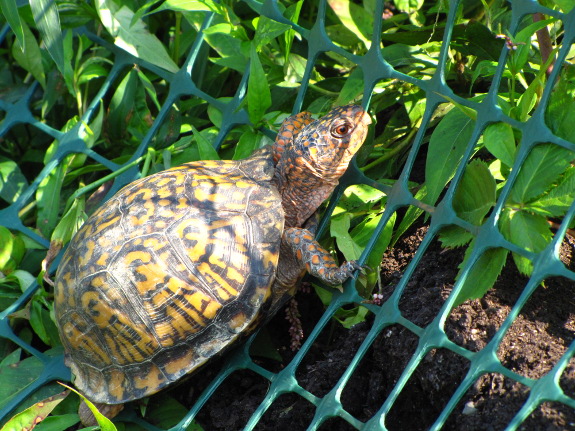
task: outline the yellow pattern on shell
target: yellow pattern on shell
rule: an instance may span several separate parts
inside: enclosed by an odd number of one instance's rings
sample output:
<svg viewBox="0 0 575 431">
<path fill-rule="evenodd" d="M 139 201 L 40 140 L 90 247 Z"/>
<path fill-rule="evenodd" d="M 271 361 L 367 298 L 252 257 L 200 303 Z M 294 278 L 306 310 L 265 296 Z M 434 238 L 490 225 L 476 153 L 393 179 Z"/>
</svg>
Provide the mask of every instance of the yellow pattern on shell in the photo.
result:
<svg viewBox="0 0 575 431">
<path fill-rule="evenodd" d="M 208 161 L 188 163 L 138 180 L 124 188 L 92 215 L 70 243 L 56 276 L 55 291 L 55 311 L 67 361 L 76 377 L 75 383 L 92 401 L 110 404 L 121 403 L 151 394 L 202 365 L 206 360 L 222 351 L 245 331 L 253 329 L 270 307 L 262 307 L 266 301 L 273 303 L 271 289 L 279 259 L 279 251 L 285 216 L 279 194 L 271 181 L 274 174 L 273 151 L 270 147 L 257 151 L 252 158 L 241 161 Z M 293 123 L 286 122 L 281 138 L 283 147 L 277 151 L 287 151 L 290 135 L 308 124 L 315 124 L 307 114 L 297 116 Z M 327 131 L 307 128 L 313 140 L 323 139 Z M 312 154 L 320 152 L 310 146 Z"/>
<path fill-rule="evenodd" d="M 241 161 L 242 171 L 238 170 L 239 162 L 212 161 L 208 163 L 191 163 L 138 180 L 123 189 L 88 220 L 71 243 L 58 271 L 55 298 L 57 319 L 63 323 L 60 330 L 70 366 L 76 377 L 75 384 L 95 402 L 116 403 L 155 392 L 170 381 L 192 370 L 236 339 L 237 333 L 256 321 L 261 304 L 270 298 L 270 285 L 279 254 L 279 234 L 277 220 L 281 212 L 281 203 L 270 187 L 271 176 L 262 178 L 262 184 L 247 177 L 245 172 L 266 172 Z M 259 237 L 277 243 L 262 250 Z M 228 310 L 231 320 L 217 319 L 224 309 Z M 262 158 L 251 162 L 257 165 L 271 159 Z M 255 278 L 249 276 L 251 270 L 259 275 Z M 262 255 L 254 260 L 255 252 Z"/>
</svg>

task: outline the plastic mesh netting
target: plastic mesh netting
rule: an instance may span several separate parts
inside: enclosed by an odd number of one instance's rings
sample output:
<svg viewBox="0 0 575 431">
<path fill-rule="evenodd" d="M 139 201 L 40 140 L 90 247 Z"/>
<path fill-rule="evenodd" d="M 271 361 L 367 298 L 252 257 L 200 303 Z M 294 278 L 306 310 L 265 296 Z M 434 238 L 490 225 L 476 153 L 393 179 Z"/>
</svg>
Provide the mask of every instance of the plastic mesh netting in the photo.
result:
<svg viewBox="0 0 575 431">
<path fill-rule="evenodd" d="M 186 429 L 221 383 L 236 370 L 248 369 L 269 381 L 269 391 L 244 428 L 253 430 L 270 406 L 284 393 L 293 393 L 315 405 L 315 414 L 307 429 L 317 429 L 330 418 L 339 417 L 357 429 L 385 430 L 387 416 L 416 369 L 432 349 L 446 349 L 469 360 L 469 370 L 431 427 L 441 430 L 450 415 L 479 377 L 487 373 L 498 373 L 529 388 L 529 397 L 509 423 L 507 429 L 517 429 L 538 406 L 550 400 L 575 409 L 575 399 L 565 394 L 558 381 L 575 353 L 575 343 L 571 343 L 561 358 L 545 376 L 533 380 L 503 366 L 497 354 L 501 342 L 531 296 L 547 278 L 562 277 L 574 282 L 575 276 L 559 259 L 559 250 L 575 214 L 575 203 L 571 205 L 546 246 L 540 251 L 529 250 L 505 239 L 499 219 L 526 161 L 537 146 L 545 142 L 575 152 L 575 145 L 551 132 L 545 117 L 554 86 L 575 40 L 575 9 L 566 14 L 545 7 L 535 1 L 519 0 L 510 1 L 511 19 L 503 33 L 513 36 L 523 27 L 526 19 L 538 13 L 552 18 L 555 26 L 564 29 L 558 44 L 555 64 L 537 106 L 526 121 L 518 121 L 505 114 L 498 98 L 512 46 L 502 43 L 499 60 L 493 70 L 489 89 L 483 98 L 467 99 L 456 94 L 446 82 L 446 67 L 454 41 L 455 23 L 462 1 L 451 0 L 445 5 L 446 25 L 440 34 L 443 42 L 431 75 L 424 77 L 402 73 L 398 64 L 392 65 L 381 51 L 383 18 L 374 19 L 370 48 L 361 56 L 349 53 L 331 40 L 325 30 L 326 1 L 319 2 L 316 20 L 307 29 L 285 18 L 277 1 L 246 0 L 245 4 L 260 15 L 290 26 L 307 44 L 307 62 L 293 107 L 293 113 L 303 110 L 305 97 L 318 58 L 326 53 L 334 53 L 355 64 L 363 77 L 363 105 L 368 109 L 377 84 L 383 81 L 396 81 L 410 84 L 425 93 L 425 110 L 397 182 L 383 184 L 370 179 L 353 163 L 328 205 L 327 215 L 333 211 L 348 185 L 365 184 L 381 190 L 387 197 L 385 210 L 360 259 L 364 263 L 378 242 L 390 218 L 409 208 L 425 211 L 431 224 L 415 257 L 408 265 L 390 297 L 382 304 L 367 303 L 358 292 L 355 279 L 347 281 L 342 292 L 334 291 L 330 304 L 291 362 L 279 372 L 272 373 L 254 362 L 248 351 L 253 338 L 228 355 L 224 366 L 188 413 L 174 429 Z M 179 100 L 199 98 L 221 112 L 221 126 L 213 144 L 218 149 L 233 129 L 250 122 L 244 103 L 250 70 L 247 66 L 233 97 L 226 100 L 213 98 L 194 79 L 194 72 L 208 57 L 203 33 L 213 25 L 215 13 L 206 11 L 203 23 L 182 67 L 173 73 L 142 60 L 86 30 L 82 34 L 95 44 L 114 53 L 113 67 L 80 121 L 63 133 L 38 120 L 30 106 L 39 84 L 30 84 L 27 92 L 17 101 L 0 100 L 4 117 L 0 125 L 0 138 L 22 123 L 36 128 L 58 141 L 58 146 L 41 172 L 13 203 L 0 210 L 0 225 L 23 234 L 47 249 L 50 242 L 24 223 L 19 214 L 33 198 L 41 182 L 71 154 L 81 153 L 114 172 L 123 171 L 115 177 L 109 196 L 140 175 L 140 166 L 133 162 L 145 155 L 161 127 L 169 120 L 170 110 Z M 444 325 L 468 276 L 484 254 L 499 247 L 529 260 L 533 267 L 529 281 L 503 323 L 486 346 L 478 351 L 471 351 L 457 344 L 446 335 Z M 86 144 L 86 126 L 96 117 L 103 99 L 112 92 L 120 76 L 135 65 L 156 74 L 168 83 L 169 90 L 152 124 L 129 160 L 118 161 L 108 160 Z M 472 233 L 475 239 L 451 294 L 431 323 L 422 328 L 403 316 L 398 304 L 414 272 L 429 246 L 446 226 L 458 226 Z M 384 329 L 398 324 L 417 336 L 419 341 L 411 359 L 376 414 L 366 421 L 359 420 L 342 406 L 341 394 L 366 353 Z M 459 217 L 453 206 L 458 188 L 487 126 L 496 123 L 507 123 L 522 137 L 505 187 L 499 191 L 495 205 L 480 226 Z M 341 307 L 361 303 L 374 315 L 373 324 L 348 367 L 328 393 L 319 397 L 299 385 L 295 374 L 314 343 Z M 437 110 L 448 101 L 473 114 L 474 122 L 453 178 L 436 204 L 416 198 L 409 183 L 417 159 L 426 143 L 426 134 L 432 126 Z M 1 406 L 0 420 L 12 416 L 23 401 L 55 381 L 70 381 L 71 377 L 61 355 L 40 352 L 16 334 L 11 322 L 14 313 L 24 309 L 39 287 L 34 284 L 0 314 L 0 334 L 37 359 L 39 374 L 24 389 L 8 397 Z M 383 17 L 384 1 L 376 1 L 374 17 Z M 136 420 L 141 426 L 156 429 L 127 412 L 126 418 Z M 7 25 L 1 35 L 2 40 L 10 30 Z M 274 134 L 266 129 L 263 133 L 273 138 Z M 424 405 L 426 399 L 413 401 Z"/>
</svg>

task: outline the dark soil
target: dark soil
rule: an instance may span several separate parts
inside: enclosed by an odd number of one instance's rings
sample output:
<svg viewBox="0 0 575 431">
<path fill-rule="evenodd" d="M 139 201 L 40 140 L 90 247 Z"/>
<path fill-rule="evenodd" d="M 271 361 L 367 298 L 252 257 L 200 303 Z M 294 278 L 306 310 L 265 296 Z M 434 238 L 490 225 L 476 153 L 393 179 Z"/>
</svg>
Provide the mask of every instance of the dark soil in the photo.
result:
<svg viewBox="0 0 575 431">
<path fill-rule="evenodd" d="M 575 292 L 572 281 L 560 278 L 545 280 L 545 286 L 537 289 L 513 324 L 499 347 L 498 356 L 503 365 L 518 374 L 533 379 L 541 378 L 552 368 L 574 339 L 575 323 Z M 375 415 L 393 388 L 417 346 L 419 338 L 401 325 L 395 325 L 382 330 L 365 355 L 341 394 L 342 407 L 363 423 Z M 432 425 L 468 371 L 469 363 L 464 357 L 445 349 L 438 349 L 430 352 L 415 371 L 394 404 L 386 420 L 388 430 L 426 430 Z M 528 280 L 519 274 L 510 259 L 495 287 L 480 300 L 468 301 L 453 310 L 445 324 L 445 332 L 453 342 L 472 351 L 479 351 L 488 343 L 507 316 Z M 493 373 L 481 376 L 467 392 L 444 426 L 443 430 L 503 430 L 529 396 L 529 388 L 500 374 Z M 402 296 L 399 306 L 403 316 L 423 328 L 434 319 L 451 290 L 464 250 L 444 250 L 435 241 L 426 252 Z M 299 367 L 296 376 L 299 385 L 320 398 L 329 392 L 344 372 L 370 329 L 374 318 L 370 315 L 366 321 L 346 331 L 336 322 L 325 329 Z M 270 382 L 252 371 L 238 371 L 229 376 L 198 414 L 197 421 L 207 430 L 241 430 L 267 393 Z M 257 430 L 305 430 L 315 414 L 315 406 L 295 393 L 286 393 L 273 403 L 257 426 Z M 398 242 L 384 257 L 381 270 L 383 294 L 389 298 L 425 234 L 426 228 L 422 227 Z M 531 414 L 522 426 L 521 430 L 544 431 L 575 429 L 575 410 L 559 403 L 544 403 Z M 315 293 L 299 293 L 296 297 L 300 305 L 305 333 L 309 333 L 324 310 Z M 286 363 L 294 356 L 289 347 L 288 324 L 281 313 L 266 326 Z M 571 361 L 559 382 L 566 395 L 575 396 L 575 360 Z M 193 379 L 197 390 L 209 382 L 219 367 L 215 364 L 202 371 Z M 350 424 L 339 418 L 333 418 L 322 425 L 321 430 L 354 430 Z M 257 363 L 275 372 L 281 369 L 282 363 L 262 359 Z M 571 244 L 565 244 L 561 256 L 571 267 Z M 194 403 L 197 392 L 185 398 L 186 404 Z"/>
</svg>

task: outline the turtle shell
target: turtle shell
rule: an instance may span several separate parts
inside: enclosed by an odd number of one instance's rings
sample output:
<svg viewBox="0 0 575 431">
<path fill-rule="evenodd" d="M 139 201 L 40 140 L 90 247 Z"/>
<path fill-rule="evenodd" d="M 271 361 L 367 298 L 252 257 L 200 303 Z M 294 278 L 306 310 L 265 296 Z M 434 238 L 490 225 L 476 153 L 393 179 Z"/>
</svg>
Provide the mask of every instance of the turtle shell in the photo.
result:
<svg viewBox="0 0 575 431">
<path fill-rule="evenodd" d="M 75 384 L 91 401 L 109 404 L 121 403 L 153 394 L 196 368 L 231 344 L 265 313 L 278 260 L 284 217 L 280 196 L 271 183 L 274 169 L 270 147 L 243 161 L 206 161 L 190 163 L 152 175 L 129 184 L 90 217 L 70 243 L 56 274 L 55 311 L 68 365 L 75 376 Z"/>
</svg>

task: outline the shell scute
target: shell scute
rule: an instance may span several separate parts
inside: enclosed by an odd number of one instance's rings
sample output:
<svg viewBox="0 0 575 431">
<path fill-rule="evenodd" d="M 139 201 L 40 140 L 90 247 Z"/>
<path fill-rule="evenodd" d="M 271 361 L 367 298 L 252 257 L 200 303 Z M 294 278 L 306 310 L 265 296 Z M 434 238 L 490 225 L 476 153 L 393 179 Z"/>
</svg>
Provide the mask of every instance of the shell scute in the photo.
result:
<svg viewBox="0 0 575 431">
<path fill-rule="evenodd" d="M 138 180 L 127 186 L 92 215 L 69 245 L 57 273 L 55 310 L 66 352 L 66 360 L 76 378 L 75 385 L 95 402 L 114 404 L 136 399 L 155 392 L 194 369 L 232 343 L 257 320 L 271 294 L 271 287 L 279 255 L 283 215 L 280 198 L 270 182 L 273 172 L 270 151 L 266 150 L 252 160 L 191 163 Z"/>
</svg>

